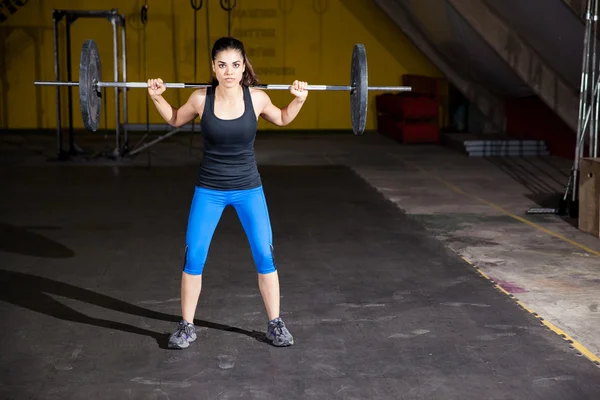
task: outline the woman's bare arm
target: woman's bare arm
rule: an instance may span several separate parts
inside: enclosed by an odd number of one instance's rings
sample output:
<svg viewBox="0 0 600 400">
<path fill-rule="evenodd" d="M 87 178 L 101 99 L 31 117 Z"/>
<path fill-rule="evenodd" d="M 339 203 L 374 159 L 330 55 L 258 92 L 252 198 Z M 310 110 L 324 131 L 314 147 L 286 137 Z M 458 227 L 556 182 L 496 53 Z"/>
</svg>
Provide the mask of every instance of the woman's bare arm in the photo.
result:
<svg viewBox="0 0 600 400">
<path fill-rule="evenodd" d="M 258 90 L 256 92 L 256 98 L 258 99 L 261 106 L 261 110 L 260 115 L 266 120 L 277 126 L 285 126 L 291 123 L 296 117 L 300 111 L 306 99 L 308 91 L 304 88 L 307 86 L 307 82 L 294 81 L 290 91 L 295 97 L 288 105 L 281 109 L 273 104 L 269 96 L 264 91 Z"/>
<path fill-rule="evenodd" d="M 148 81 L 148 91 L 150 96 L 158 111 L 168 124 L 174 127 L 180 127 L 192 121 L 196 116 L 201 115 L 203 108 L 206 95 L 206 89 L 201 89 L 195 90 L 189 97 L 185 104 L 178 108 L 171 106 L 162 95 L 166 89 L 161 79 L 152 79 Z"/>
</svg>

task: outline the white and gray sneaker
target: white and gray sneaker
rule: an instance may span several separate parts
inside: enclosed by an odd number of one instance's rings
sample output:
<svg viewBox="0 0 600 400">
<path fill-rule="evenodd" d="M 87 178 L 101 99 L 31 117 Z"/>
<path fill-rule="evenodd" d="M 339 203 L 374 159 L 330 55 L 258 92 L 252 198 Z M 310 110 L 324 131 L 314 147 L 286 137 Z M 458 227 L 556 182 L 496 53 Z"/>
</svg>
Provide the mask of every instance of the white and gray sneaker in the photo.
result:
<svg viewBox="0 0 600 400">
<path fill-rule="evenodd" d="M 197 337 L 194 325 L 184 320 L 180 320 L 177 330 L 169 337 L 168 347 L 172 349 L 183 349 L 189 347 L 190 343 L 196 340 Z"/>
<path fill-rule="evenodd" d="M 270 321 L 269 321 L 267 329 L 266 338 L 271 341 L 274 346 L 281 347 L 290 346 L 294 344 L 294 340 L 293 337 L 286 327 L 283 321 L 280 317 L 278 317 Z"/>
</svg>

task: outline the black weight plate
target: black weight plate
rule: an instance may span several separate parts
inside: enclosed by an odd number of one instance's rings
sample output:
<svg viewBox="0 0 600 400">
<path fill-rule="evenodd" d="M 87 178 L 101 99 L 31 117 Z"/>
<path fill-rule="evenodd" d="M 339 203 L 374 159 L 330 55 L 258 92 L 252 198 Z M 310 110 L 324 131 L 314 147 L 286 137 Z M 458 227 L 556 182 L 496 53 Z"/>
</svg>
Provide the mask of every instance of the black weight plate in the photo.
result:
<svg viewBox="0 0 600 400">
<path fill-rule="evenodd" d="M 361 44 L 355 44 L 352 55 L 350 85 L 352 88 L 350 96 L 351 116 L 353 132 L 357 135 L 361 135 L 364 131 L 366 123 L 368 99 L 368 73 L 366 53 L 364 46 Z"/>
<path fill-rule="evenodd" d="M 99 125 L 101 110 L 101 90 L 95 84 L 101 79 L 101 64 L 96 43 L 92 40 L 87 40 L 83 43 L 80 59 L 79 83 L 80 107 L 83 123 L 86 129 L 95 133 Z"/>
</svg>

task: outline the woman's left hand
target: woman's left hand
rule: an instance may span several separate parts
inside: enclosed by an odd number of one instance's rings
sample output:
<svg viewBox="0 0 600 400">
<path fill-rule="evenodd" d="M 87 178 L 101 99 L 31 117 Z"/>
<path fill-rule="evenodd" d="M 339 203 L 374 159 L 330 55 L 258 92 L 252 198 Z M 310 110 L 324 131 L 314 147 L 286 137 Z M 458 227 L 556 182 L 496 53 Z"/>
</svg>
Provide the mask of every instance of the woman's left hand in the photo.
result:
<svg viewBox="0 0 600 400">
<path fill-rule="evenodd" d="M 306 99 L 306 98 L 308 94 L 308 90 L 305 88 L 309 85 L 307 85 L 307 82 L 295 80 L 292 85 L 289 92 L 298 98 L 302 99 Z"/>
</svg>

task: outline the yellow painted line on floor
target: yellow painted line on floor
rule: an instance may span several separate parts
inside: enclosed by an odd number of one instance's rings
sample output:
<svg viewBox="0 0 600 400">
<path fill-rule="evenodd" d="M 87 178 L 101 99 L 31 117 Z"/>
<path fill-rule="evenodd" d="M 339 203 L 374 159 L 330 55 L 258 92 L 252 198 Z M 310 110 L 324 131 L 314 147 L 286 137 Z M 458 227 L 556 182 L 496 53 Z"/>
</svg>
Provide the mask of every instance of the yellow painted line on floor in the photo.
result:
<svg viewBox="0 0 600 400">
<path fill-rule="evenodd" d="M 567 238 L 551 230 L 538 225 L 526 219 L 516 215 L 491 202 L 468 193 L 456 186 L 439 177 L 428 172 L 424 169 L 392 154 L 391 155 L 399 159 L 406 164 L 424 173 L 428 173 L 429 175 L 456 192 L 481 202 L 511 217 L 548 234 L 563 240 L 592 254 L 600 256 L 600 252 L 590 248 L 573 240 Z M 515 298 L 513 294 L 504 289 L 472 262 L 465 257 L 460 255 L 463 260 L 474 267 L 480 275 L 494 284 L 495 288 L 512 298 L 517 304 L 537 318 L 542 324 L 565 340 L 570 343 L 572 347 L 595 364 L 600 366 L 600 357 L 592 352 L 565 332 L 544 318 L 540 317 L 538 313 L 531 309 L 521 301 Z"/>
<path fill-rule="evenodd" d="M 435 175 L 431 175 L 431 173 L 420 167 L 395 156 L 408 165 L 422 172 L 427 174 L 454 191 L 458 193 L 466 196 L 483 203 L 510 217 L 526 224 L 541 231 L 564 241 L 589 253 L 600 257 L 600 251 L 592 249 L 574 240 L 568 238 L 547 228 L 545 228 L 527 219 L 514 214 L 491 202 L 466 192 L 460 188 L 445 180 Z"/>
<path fill-rule="evenodd" d="M 526 304 L 519 300 L 512 294 L 499 285 L 472 262 L 463 256 L 461 257 L 464 261 L 476 268 L 477 272 L 485 278 L 494 284 L 495 288 L 512 298 L 520 306 L 539 320 L 541 324 L 542 324 L 565 340 L 570 343 L 572 347 L 595 364 L 600 366 L 600 357 L 592 352 L 565 332 L 547 320 L 539 316 L 539 314 L 527 306 Z"/>
<path fill-rule="evenodd" d="M 600 257 L 600 251 L 594 250 L 574 240 L 568 238 L 547 228 L 541 226 L 527 219 L 514 214 L 491 202 L 468 193 L 446 181 L 443 179 L 436 176 L 436 180 L 447 186 L 453 190 L 466 196 L 470 197 L 483 203 L 509 216 L 543 232 L 560 239 L 589 253 Z"/>
</svg>

